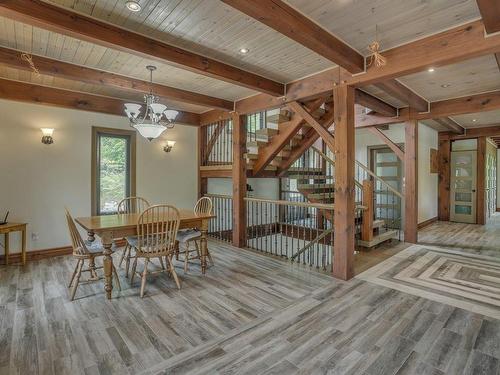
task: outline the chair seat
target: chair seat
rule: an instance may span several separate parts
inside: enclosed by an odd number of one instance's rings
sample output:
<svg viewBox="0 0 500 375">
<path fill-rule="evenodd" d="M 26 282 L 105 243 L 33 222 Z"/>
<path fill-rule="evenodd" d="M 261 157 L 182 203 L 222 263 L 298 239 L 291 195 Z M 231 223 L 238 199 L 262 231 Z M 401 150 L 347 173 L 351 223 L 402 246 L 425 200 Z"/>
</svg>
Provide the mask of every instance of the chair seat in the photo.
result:
<svg viewBox="0 0 500 375">
<path fill-rule="evenodd" d="M 90 254 L 97 255 L 95 254 L 103 253 L 105 249 L 101 241 L 97 239 L 92 242 L 86 241 L 85 240 L 85 245 Z M 116 246 L 113 242 L 111 251 L 112 249 L 113 253 L 116 249 Z"/>
<path fill-rule="evenodd" d="M 125 237 L 125 239 L 130 246 L 136 247 L 138 242 L 138 237 L 136 236 L 129 236 Z"/>
<path fill-rule="evenodd" d="M 186 230 L 178 231 L 176 238 L 179 242 L 186 242 L 197 238 L 201 236 L 201 232 L 199 230 L 193 229 L 190 229 Z"/>
</svg>

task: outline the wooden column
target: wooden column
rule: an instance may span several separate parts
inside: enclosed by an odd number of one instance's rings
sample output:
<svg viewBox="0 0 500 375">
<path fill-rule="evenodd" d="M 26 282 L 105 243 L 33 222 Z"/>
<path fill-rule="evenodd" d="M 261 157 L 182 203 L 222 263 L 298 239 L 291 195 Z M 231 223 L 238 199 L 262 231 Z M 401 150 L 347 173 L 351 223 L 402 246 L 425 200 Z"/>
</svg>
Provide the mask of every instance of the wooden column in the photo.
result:
<svg viewBox="0 0 500 375">
<path fill-rule="evenodd" d="M 448 135 L 443 135 L 439 134 L 438 156 L 439 160 L 438 161 L 439 165 L 438 172 L 438 217 L 440 221 L 449 221 L 450 217 L 450 180 L 451 174 L 450 166 L 451 156 L 451 141 Z"/>
<path fill-rule="evenodd" d="M 361 239 L 368 242 L 373 239 L 373 231 L 374 209 L 374 185 L 373 180 L 363 180 L 363 194 L 362 203 L 366 208 L 363 213 L 363 217 L 361 231 Z"/>
<path fill-rule="evenodd" d="M 355 227 L 355 185 L 354 181 L 355 145 L 354 103 L 355 93 L 354 88 L 344 85 L 333 88 L 335 128 L 334 148 L 335 154 L 335 178 L 334 243 L 333 276 L 347 281 L 354 276 Z"/>
<path fill-rule="evenodd" d="M 233 194 L 233 245 L 237 247 L 246 247 L 246 203 L 244 199 L 246 195 L 246 186 L 247 182 L 246 171 L 246 159 L 243 157 L 246 152 L 246 116 L 232 113 L 233 129 L 233 167 L 232 172 Z"/>
<path fill-rule="evenodd" d="M 202 166 L 202 161 L 204 154 L 204 149 L 206 142 L 205 143 L 206 129 L 200 126 L 197 133 L 198 141 L 198 179 L 198 198 L 200 198 L 207 193 L 207 185 L 208 179 L 201 176 L 201 171 L 200 167 Z"/>
<path fill-rule="evenodd" d="M 418 219 L 418 167 L 417 163 L 418 157 L 418 120 L 410 120 L 405 123 L 405 207 L 405 219 L 404 232 L 405 242 L 413 243 L 417 243 Z"/>
<path fill-rule="evenodd" d="M 486 137 L 478 137 L 477 142 L 477 167 L 476 198 L 476 220 L 477 224 L 484 225 L 486 222 L 486 185 L 485 187 L 486 179 Z"/>
</svg>

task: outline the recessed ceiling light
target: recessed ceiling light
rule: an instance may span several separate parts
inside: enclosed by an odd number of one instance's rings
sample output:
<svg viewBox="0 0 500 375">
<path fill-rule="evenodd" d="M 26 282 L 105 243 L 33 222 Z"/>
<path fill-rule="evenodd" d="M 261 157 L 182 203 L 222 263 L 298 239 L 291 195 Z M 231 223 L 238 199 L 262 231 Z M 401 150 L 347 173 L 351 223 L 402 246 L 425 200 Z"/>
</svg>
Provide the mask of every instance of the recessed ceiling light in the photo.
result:
<svg viewBox="0 0 500 375">
<path fill-rule="evenodd" d="M 473 122 L 476 122 L 478 120 L 476 119 L 472 119 Z"/>
<path fill-rule="evenodd" d="M 443 88 L 447 88 L 451 86 L 450 84 L 442 84 L 441 87 Z"/>
<path fill-rule="evenodd" d="M 432 67 L 430 67 L 429 69 L 428 67 L 428 72 L 433 72 L 436 70 Z"/>
<path fill-rule="evenodd" d="M 141 10 L 141 6 L 138 2 L 134 1 L 127 1 L 126 4 L 127 9 L 133 12 L 138 12 Z"/>
<path fill-rule="evenodd" d="M 249 49 L 247 48 L 242 47 L 244 48 L 240 48 L 239 52 L 242 54 L 247 54 L 249 51 Z"/>
</svg>

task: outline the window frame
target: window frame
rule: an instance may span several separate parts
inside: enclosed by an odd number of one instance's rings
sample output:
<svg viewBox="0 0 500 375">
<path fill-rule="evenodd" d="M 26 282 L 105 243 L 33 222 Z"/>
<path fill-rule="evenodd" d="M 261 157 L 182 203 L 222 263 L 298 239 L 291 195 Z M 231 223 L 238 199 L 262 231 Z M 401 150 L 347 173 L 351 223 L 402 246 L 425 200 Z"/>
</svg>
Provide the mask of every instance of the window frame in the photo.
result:
<svg viewBox="0 0 500 375">
<path fill-rule="evenodd" d="M 99 208 L 100 200 L 99 192 L 100 172 L 99 163 L 100 159 L 99 154 L 100 136 L 106 136 L 127 139 L 128 143 L 127 158 L 128 169 L 127 167 L 128 191 L 128 196 L 135 196 L 136 192 L 136 132 L 132 130 L 128 130 L 93 126 L 92 129 L 91 165 L 91 212 L 92 216 L 101 215 L 106 215 L 100 213 Z"/>
</svg>

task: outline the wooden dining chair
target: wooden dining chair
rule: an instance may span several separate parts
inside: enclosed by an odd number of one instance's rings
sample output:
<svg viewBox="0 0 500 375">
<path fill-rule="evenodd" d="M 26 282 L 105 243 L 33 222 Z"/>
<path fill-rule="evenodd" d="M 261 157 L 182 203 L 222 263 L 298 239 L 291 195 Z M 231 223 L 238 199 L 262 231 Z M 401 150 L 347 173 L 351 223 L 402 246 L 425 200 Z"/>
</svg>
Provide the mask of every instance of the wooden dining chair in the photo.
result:
<svg viewBox="0 0 500 375">
<path fill-rule="evenodd" d="M 68 287 L 71 288 L 71 301 L 73 301 L 78 287 L 79 285 L 82 272 L 90 272 L 90 277 L 84 281 L 88 282 L 97 281 L 103 279 L 105 276 L 98 276 L 97 270 L 104 268 L 101 266 L 96 266 L 95 261 L 98 257 L 104 256 L 104 248 L 98 239 L 91 243 L 83 240 L 69 211 L 66 208 L 66 215 L 67 223 L 71 239 L 73 251 L 73 256 L 78 260 L 74 270 Z M 112 271 L 119 289 L 121 290 L 120 282 L 116 270 L 113 264 L 113 269 Z M 83 268 L 86 261 L 88 262 L 88 268 Z"/>
<path fill-rule="evenodd" d="M 128 197 L 121 200 L 118 205 L 117 210 L 118 214 L 129 214 L 134 213 L 141 214 L 144 210 L 150 206 L 149 202 L 145 199 L 141 197 Z M 125 258 L 125 275 L 127 278 L 129 273 L 130 259 L 134 257 L 132 256 L 132 252 L 137 242 L 137 236 L 129 236 L 125 238 L 126 244 L 121 256 L 118 267 L 121 267 L 123 261 Z"/>
<path fill-rule="evenodd" d="M 156 205 L 148 208 L 139 216 L 137 226 L 137 237 L 136 254 L 132 268 L 131 283 L 133 283 L 136 272 L 138 259 L 144 259 L 144 268 L 142 273 L 138 273 L 141 277 L 141 286 L 140 293 L 141 299 L 144 295 L 146 280 L 148 273 L 169 272 L 173 277 L 178 288 L 180 289 L 180 282 L 175 270 L 172 259 L 175 251 L 176 235 L 179 228 L 180 220 L 180 213 L 176 208 L 170 205 Z M 154 258 L 165 259 L 167 267 L 155 272 L 148 272 L 148 263 Z"/>
<path fill-rule="evenodd" d="M 178 245 L 176 249 L 176 253 L 177 259 L 179 254 L 183 254 L 184 268 L 184 272 L 187 272 L 189 261 L 201 259 L 201 247 L 200 243 L 201 233 L 198 229 L 188 229 L 186 230 L 182 230 L 178 232 L 177 237 Z M 213 204 L 211 199 L 208 197 L 202 197 L 197 202 L 194 208 L 195 214 L 208 214 L 212 213 Z M 214 265 L 213 259 L 207 248 L 207 255 L 211 264 Z M 189 248 L 193 242 L 195 246 L 193 250 Z"/>
</svg>

